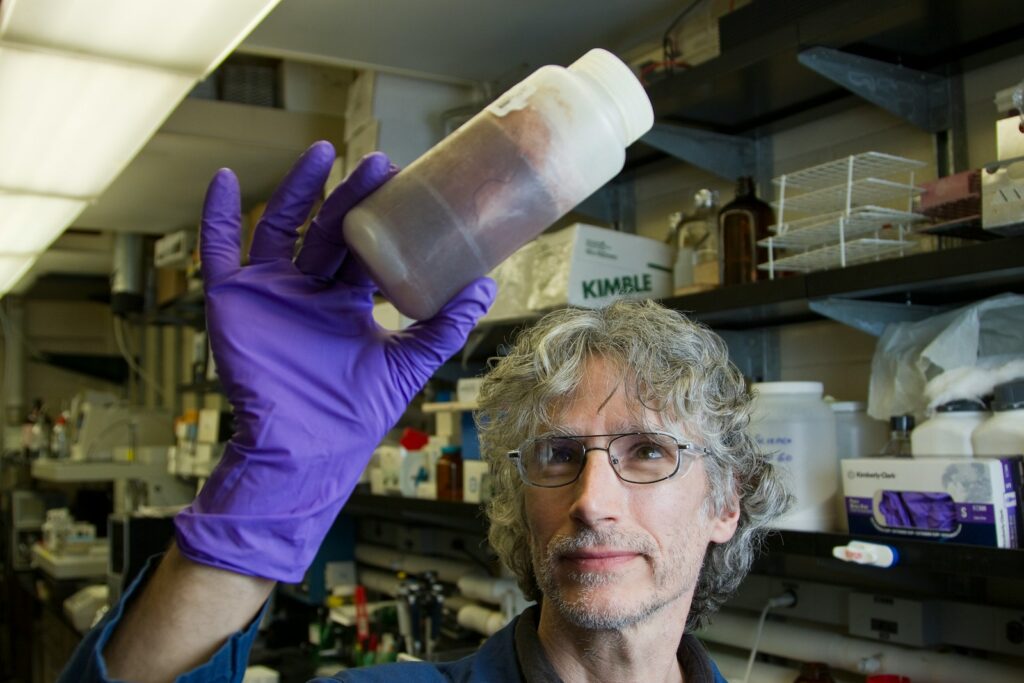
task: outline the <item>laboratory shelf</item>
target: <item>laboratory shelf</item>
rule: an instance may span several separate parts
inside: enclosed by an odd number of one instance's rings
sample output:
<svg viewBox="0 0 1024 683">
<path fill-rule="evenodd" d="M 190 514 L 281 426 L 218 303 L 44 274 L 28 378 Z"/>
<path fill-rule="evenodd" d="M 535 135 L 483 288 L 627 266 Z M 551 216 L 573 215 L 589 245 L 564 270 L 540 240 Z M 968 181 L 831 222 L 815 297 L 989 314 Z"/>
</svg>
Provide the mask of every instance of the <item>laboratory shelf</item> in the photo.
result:
<svg viewBox="0 0 1024 683">
<path fill-rule="evenodd" d="M 376 495 L 356 492 L 350 497 L 341 513 L 359 517 L 370 517 L 403 523 L 432 526 L 475 533 L 486 533 L 487 523 L 483 510 L 482 504 L 411 498 L 399 496 Z"/>
<path fill-rule="evenodd" d="M 32 462 L 31 469 L 32 478 L 56 483 L 97 482 L 138 479 L 145 479 L 161 473 L 166 467 L 162 464 L 152 465 L 135 462 L 123 462 L 117 461 L 97 462 L 48 459 L 39 459 Z"/>
<path fill-rule="evenodd" d="M 751 3 L 723 17 L 719 24 L 721 55 L 653 82 L 647 89 L 657 117 L 730 134 L 744 134 L 813 120 L 820 108 L 856 102 L 844 89 L 798 62 L 798 55 L 809 46 L 829 47 L 918 70 L 941 73 L 969 69 L 1019 54 L 1024 38 L 1024 4 L 1016 0 L 990 0 L 984 3 L 935 2 L 931 0 L 834 0 L 826 3 L 803 0 L 777 0 Z M 639 165 L 660 158 L 647 148 L 632 150 L 633 161 Z M 936 29 L 955 26 L 956 30 Z"/>
</svg>

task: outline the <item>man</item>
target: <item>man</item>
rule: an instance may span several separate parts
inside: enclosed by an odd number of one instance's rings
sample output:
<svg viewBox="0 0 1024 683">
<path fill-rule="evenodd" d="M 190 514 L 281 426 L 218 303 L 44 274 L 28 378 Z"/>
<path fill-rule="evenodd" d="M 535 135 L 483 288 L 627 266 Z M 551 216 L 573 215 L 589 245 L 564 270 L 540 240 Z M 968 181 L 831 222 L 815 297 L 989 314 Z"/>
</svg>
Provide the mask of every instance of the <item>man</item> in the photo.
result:
<svg viewBox="0 0 1024 683">
<path fill-rule="evenodd" d="M 475 656 L 454 663 L 390 665 L 340 673 L 339 681 L 705 681 L 722 680 L 700 645 L 683 632 L 706 617 L 743 578 L 764 525 L 787 503 L 775 475 L 746 434 L 748 395 L 719 338 L 656 304 L 619 304 L 602 312 L 565 311 L 542 320 L 491 373 L 481 393 L 481 444 L 498 478 L 497 495 L 490 506 L 492 544 L 528 594 L 541 602 L 485 643 Z M 220 464 L 194 502 L 176 518 L 176 541 L 155 569 L 149 569 L 79 647 L 62 680 L 209 681 L 240 680 L 261 612 L 275 581 L 299 581 L 377 445 L 436 369 L 456 351 L 494 298 L 494 282 L 483 278 L 469 285 L 434 317 L 399 333 L 382 331 L 372 320 L 373 283 L 345 246 L 340 226 L 346 212 L 396 172 L 383 155 L 370 155 L 324 202 L 293 259 L 294 242 L 329 172 L 335 153 L 323 142 L 306 152 L 272 198 L 256 231 L 247 266 L 240 267 L 239 183 L 226 169 L 215 176 L 204 204 L 201 247 L 209 333 L 222 382 L 235 410 L 237 429 Z"/>
</svg>

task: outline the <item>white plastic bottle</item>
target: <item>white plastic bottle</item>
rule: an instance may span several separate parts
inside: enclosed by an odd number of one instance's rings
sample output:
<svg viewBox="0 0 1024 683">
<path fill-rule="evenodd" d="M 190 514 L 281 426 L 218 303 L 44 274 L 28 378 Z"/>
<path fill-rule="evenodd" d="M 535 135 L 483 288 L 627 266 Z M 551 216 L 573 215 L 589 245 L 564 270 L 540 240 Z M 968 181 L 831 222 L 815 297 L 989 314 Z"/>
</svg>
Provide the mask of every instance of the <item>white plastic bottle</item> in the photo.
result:
<svg viewBox="0 0 1024 683">
<path fill-rule="evenodd" d="M 610 52 L 595 48 L 567 68 L 546 65 L 519 83 L 348 213 L 344 222 L 345 240 L 363 262 L 383 294 L 402 314 L 415 319 L 429 318 L 466 284 L 485 274 L 615 176 L 624 166 L 625 149 L 653 126 L 653 111 L 645 90 L 629 68 Z"/>
<path fill-rule="evenodd" d="M 981 401 L 970 399 L 959 399 L 938 406 L 933 416 L 916 427 L 911 434 L 911 449 L 913 457 L 972 457 L 974 453 L 971 439 L 971 435 L 978 426 L 988 418 L 989 413 Z"/>
<path fill-rule="evenodd" d="M 889 436 L 888 428 L 884 422 L 870 417 L 866 411 L 866 403 L 861 401 L 836 401 L 828 404 L 836 418 L 836 452 L 839 460 L 850 458 L 860 458 L 874 455 L 884 446 Z M 840 531 L 848 531 L 845 497 L 837 491 L 836 500 L 836 515 L 835 526 Z"/>
<path fill-rule="evenodd" d="M 755 394 L 751 431 L 758 444 L 780 470 L 796 500 L 791 510 L 774 523 L 776 528 L 809 531 L 834 531 L 837 527 L 838 498 L 841 493 L 839 463 L 836 448 L 836 418 L 832 410 L 823 399 L 823 385 L 819 382 L 767 382 L 752 385 Z"/>
<path fill-rule="evenodd" d="M 1000 456 L 1024 454 L 1024 378 L 1019 378 L 1014 381 L 998 385 L 994 389 L 994 395 L 992 405 L 993 415 L 975 429 L 971 437 L 973 449 L 976 456 Z"/>
</svg>

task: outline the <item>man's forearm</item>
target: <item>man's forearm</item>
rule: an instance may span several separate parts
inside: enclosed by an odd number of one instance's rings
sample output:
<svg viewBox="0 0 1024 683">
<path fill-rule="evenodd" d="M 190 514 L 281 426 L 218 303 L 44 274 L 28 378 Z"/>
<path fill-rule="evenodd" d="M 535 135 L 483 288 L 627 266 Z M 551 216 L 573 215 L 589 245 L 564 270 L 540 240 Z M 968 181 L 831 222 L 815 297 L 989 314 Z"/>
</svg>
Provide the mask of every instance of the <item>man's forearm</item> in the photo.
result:
<svg viewBox="0 0 1024 683">
<path fill-rule="evenodd" d="M 173 544 L 139 597 L 132 603 L 104 651 L 109 677 L 149 683 L 163 683 L 206 662 L 229 637 L 245 628 L 259 612 L 274 586 L 274 581 L 239 574 L 195 563 L 180 554 Z"/>
</svg>

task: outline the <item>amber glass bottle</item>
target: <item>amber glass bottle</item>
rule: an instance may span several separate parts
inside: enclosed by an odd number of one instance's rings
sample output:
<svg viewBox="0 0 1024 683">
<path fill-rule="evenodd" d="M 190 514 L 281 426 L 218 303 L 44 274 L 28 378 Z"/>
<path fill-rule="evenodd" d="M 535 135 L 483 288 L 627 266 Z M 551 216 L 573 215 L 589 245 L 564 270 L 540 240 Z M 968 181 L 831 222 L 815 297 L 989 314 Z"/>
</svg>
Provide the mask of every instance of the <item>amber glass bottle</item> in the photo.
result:
<svg viewBox="0 0 1024 683">
<path fill-rule="evenodd" d="M 442 449 L 442 456 L 437 460 L 436 471 L 437 495 L 438 500 L 463 501 L 463 493 L 462 459 L 460 449 L 455 446 L 447 446 Z"/>
<path fill-rule="evenodd" d="M 719 215 L 719 253 L 720 281 L 723 286 L 752 282 L 768 279 L 768 273 L 757 269 L 758 264 L 767 261 L 767 249 L 757 246 L 758 241 L 769 236 L 769 226 L 774 223 L 774 214 L 770 205 L 756 197 L 753 178 L 745 176 L 738 179 L 735 199 L 721 208 Z"/>
</svg>

